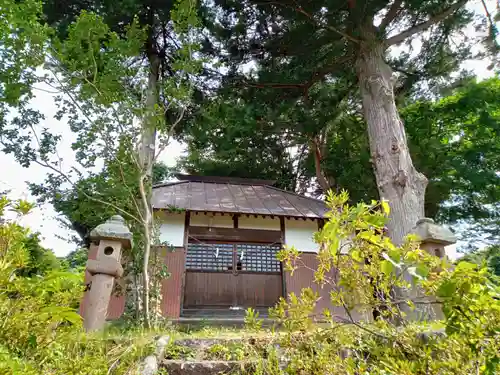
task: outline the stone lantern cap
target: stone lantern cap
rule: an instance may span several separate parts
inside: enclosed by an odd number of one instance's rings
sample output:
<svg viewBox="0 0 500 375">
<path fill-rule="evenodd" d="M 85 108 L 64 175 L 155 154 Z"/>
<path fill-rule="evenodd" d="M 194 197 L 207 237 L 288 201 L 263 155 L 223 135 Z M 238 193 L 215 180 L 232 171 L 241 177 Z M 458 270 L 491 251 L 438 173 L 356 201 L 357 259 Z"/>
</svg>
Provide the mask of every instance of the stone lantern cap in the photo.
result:
<svg viewBox="0 0 500 375">
<path fill-rule="evenodd" d="M 414 229 L 413 232 L 415 234 L 419 237 L 422 242 L 431 242 L 438 243 L 444 245 L 450 245 L 456 243 L 457 239 L 451 230 L 443 226 L 436 224 L 433 219 L 429 218 L 425 218 L 418 220 Z"/>
<path fill-rule="evenodd" d="M 114 215 L 105 222 L 99 225 L 91 231 L 90 236 L 91 240 L 112 240 L 121 242 L 124 248 L 129 248 L 133 245 L 132 235 L 122 216 L 118 215 Z"/>
</svg>

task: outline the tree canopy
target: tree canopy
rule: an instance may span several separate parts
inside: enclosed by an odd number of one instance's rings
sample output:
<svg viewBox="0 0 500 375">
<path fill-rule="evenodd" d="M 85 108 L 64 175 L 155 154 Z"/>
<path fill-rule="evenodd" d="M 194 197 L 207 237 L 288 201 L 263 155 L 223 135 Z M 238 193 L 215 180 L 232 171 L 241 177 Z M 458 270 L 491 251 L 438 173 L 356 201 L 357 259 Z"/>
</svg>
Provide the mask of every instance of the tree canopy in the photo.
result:
<svg viewBox="0 0 500 375">
<path fill-rule="evenodd" d="M 40 186 L 31 185 L 33 191 L 71 213 L 68 219 L 86 241 L 90 225 L 95 226 L 98 216 L 119 213 L 129 220 L 137 239 L 131 252 L 125 256 L 134 264 L 130 271 L 141 274 L 143 296 L 141 306 L 146 326 L 150 321 L 149 297 L 150 293 L 149 260 L 154 237 L 154 219 L 151 205 L 152 187 L 154 176 L 153 167 L 159 156 L 169 145 L 178 124 L 187 110 L 192 92 L 191 76 L 197 71 L 199 64 L 192 58 L 196 47 L 190 35 L 197 22 L 195 4 L 188 1 L 168 2 L 77 2 L 68 7 L 52 2 L 21 4 L 7 1 L 3 9 L 12 9 L 0 35 L 8 53 L 0 55 L 0 65 L 14 67 L 14 79 L 18 70 L 28 77 L 21 83 L 22 91 L 17 86 L 4 84 L 5 93 L 2 107 L 16 112 L 9 118 L 1 118 L 0 141 L 4 152 L 12 153 L 22 166 L 27 167 L 34 163 L 47 169 L 47 180 Z M 65 162 L 58 154 L 59 135 L 51 129 L 39 126 L 44 114 L 29 105 L 36 83 L 45 83 L 58 93 L 55 99 L 58 110 L 55 118 L 66 122 L 77 140 L 71 145 L 78 164 L 65 169 Z M 107 208 L 96 214 L 88 210 L 88 199 Z M 34 71 L 42 64 L 48 74 Z M 104 171 L 99 172 L 99 165 L 104 165 Z M 21 41 L 18 46 L 12 39 Z M 126 289 L 135 292 L 137 287 Z M 74 190 L 67 190 L 68 183 Z M 34 58 L 28 54 L 34 50 Z"/>
<path fill-rule="evenodd" d="M 288 1 L 249 1 L 217 1 L 205 7 L 206 20 L 205 25 L 212 33 L 205 39 L 204 50 L 209 56 L 213 56 L 228 70 L 220 81 L 230 97 L 244 98 L 259 109 L 254 116 L 266 105 L 278 111 L 262 121 L 278 123 L 288 122 L 292 134 L 299 132 L 306 135 L 316 157 L 317 172 L 325 149 L 325 130 L 342 112 L 337 105 L 344 100 L 351 100 L 350 112 L 362 114 L 366 125 L 370 150 L 369 162 L 372 166 L 379 195 L 393 204 L 392 217 L 388 224 L 391 237 L 399 243 L 424 213 L 424 199 L 427 178 L 415 168 L 406 140 L 407 136 L 396 106 L 397 94 L 418 92 L 419 87 L 431 87 L 458 69 L 460 62 L 471 54 L 470 47 L 480 41 L 462 32 L 470 23 L 477 20 L 475 25 L 484 32 L 480 40 L 486 42 L 485 51 L 495 54 L 496 50 L 496 30 L 489 12 L 478 18 L 466 8 L 467 0 L 447 1 L 399 1 L 363 0 L 338 2 L 326 0 L 303 3 Z M 390 48 L 406 42 L 409 46 L 415 37 L 421 41 L 419 52 L 390 54 Z M 315 174 L 325 191 L 328 184 L 328 177 L 324 172 Z M 294 108 L 296 116 L 284 115 L 284 107 Z M 323 91 L 324 86 L 334 86 L 333 90 Z"/>
<path fill-rule="evenodd" d="M 446 95 L 440 99 L 414 99 L 401 106 L 400 112 L 406 128 L 411 155 L 415 164 L 429 179 L 425 200 L 425 215 L 447 224 L 468 223 L 481 223 L 473 228 L 479 235 L 492 235 L 491 240 L 498 239 L 498 209 L 500 178 L 497 173 L 500 169 L 499 148 L 500 79 L 496 77 L 480 82 L 471 79 L 463 81 L 456 87 L 446 91 Z M 314 147 L 301 129 L 307 126 L 312 114 L 305 114 L 299 119 L 287 123 L 278 119 L 300 112 L 298 108 L 279 109 L 272 121 L 270 113 L 274 113 L 271 105 L 257 106 L 253 103 L 239 102 L 218 103 L 202 114 L 198 121 L 203 122 L 205 131 L 193 126 L 186 137 L 190 153 L 179 165 L 190 171 L 206 175 L 230 173 L 240 177 L 275 177 L 282 186 L 299 192 L 310 191 L 321 192 L 316 176 Z M 329 187 L 336 191 L 347 189 L 353 202 L 378 199 L 375 179 L 371 167 L 365 123 L 361 114 L 354 112 L 348 103 L 341 106 L 346 113 L 333 119 L 318 116 L 329 112 L 326 107 L 317 116 L 330 124 L 325 129 L 322 140 L 321 169 L 328 179 Z M 288 176 L 286 185 L 279 176 Z M 329 87 L 334 96 L 335 87 Z"/>
</svg>

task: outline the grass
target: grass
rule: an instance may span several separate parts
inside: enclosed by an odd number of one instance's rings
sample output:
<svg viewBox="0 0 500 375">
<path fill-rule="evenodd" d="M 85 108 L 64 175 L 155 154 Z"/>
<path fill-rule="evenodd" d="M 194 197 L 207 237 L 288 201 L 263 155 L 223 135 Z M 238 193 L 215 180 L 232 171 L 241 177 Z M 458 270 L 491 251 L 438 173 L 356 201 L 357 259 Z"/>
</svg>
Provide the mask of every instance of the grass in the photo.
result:
<svg viewBox="0 0 500 375">
<path fill-rule="evenodd" d="M 245 338 L 258 337 L 262 337 L 267 336 L 272 333 L 271 329 L 265 329 L 258 331 L 251 331 L 243 327 L 242 328 L 228 327 L 217 327 L 206 326 L 202 327 L 179 327 L 171 333 L 177 338 L 225 338 L 232 338 L 241 337 Z"/>
<path fill-rule="evenodd" d="M 127 327 L 115 321 L 101 334 L 93 336 L 92 340 L 101 341 L 103 345 L 109 348 L 106 354 L 112 367 L 114 362 L 119 363 L 122 357 L 129 351 L 130 346 L 134 347 L 134 356 L 143 358 L 153 352 L 156 340 L 161 336 L 170 336 L 170 342 L 165 349 L 165 359 L 176 360 L 210 360 L 239 361 L 256 363 L 261 360 L 269 358 L 277 343 L 279 347 L 292 349 L 294 345 L 291 341 L 283 341 L 287 336 L 285 332 L 267 328 L 257 331 L 249 330 L 245 328 L 225 327 L 205 325 L 189 326 L 178 326 L 167 323 L 154 329 L 146 330 L 142 328 Z M 296 343 L 323 331 L 328 334 L 329 328 L 319 325 L 306 332 L 297 332 L 297 340 L 291 339 Z M 178 340 L 190 340 L 203 339 L 217 339 L 216 343 L 212 341 L 196 344 L 191 347 L 184 346 Z M 419 323 L 420 328 L 427 329 L 437 329 L 442 327 L 442 323 L 438 322 Z M 124 373 L 112 371 L 111 374 L 118 373 Z M 343 328 L 349 330 L 348 325 Z"/>
</svg>

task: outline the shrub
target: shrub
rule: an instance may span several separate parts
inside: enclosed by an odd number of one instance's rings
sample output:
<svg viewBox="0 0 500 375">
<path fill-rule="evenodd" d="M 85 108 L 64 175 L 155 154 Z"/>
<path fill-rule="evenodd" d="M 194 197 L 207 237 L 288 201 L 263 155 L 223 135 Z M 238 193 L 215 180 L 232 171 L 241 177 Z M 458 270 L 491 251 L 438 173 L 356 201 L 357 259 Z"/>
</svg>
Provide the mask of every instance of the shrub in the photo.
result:
<svg viewBox="0 0 500 375">
<path fill-rule="evenodd" d="M 440 259 L 420 249 L 415 238 L 411 236 L 400 246 L 396 246 L 384 234 L 383 227 L 390 208 L 384 201 L 349 206 L 347 193 L 327 197 L 330 210 L 328 220 L 316 237 L 320 249 L 317 257 L 319 265 L 315 271 L 315 283 L 329 288 L 331 306 L 338 308 L 324 310 L 322 328 L 318 328 L 312 318 L 318 296 L 306 287 L 299 296 L 291 295 L 287 300 L 283 299 L 270 312 L 289 333 L 280 339 L 288 363 L 280 370 L 268 369 L 268 373 L 309 374 L 423 374 L 497 374 L 500 368 L 500 293 L 498 287 L 490 281 L 487 270 L 463 261 L 453 268 L 445 259 Z M 288 270 L 292 272 L 301 266 L 299 250 L 285 247 L 278 256 Z M 374 317 L 370 322 L 361 322 L 351 318 L 354 310 L 364 313 L 364 317 Z M 444 318 L 441 322 L 431 322 L 432 313 L 441 310 Z M 344 314 L 333 314 L 340 307 Z M 435 327 L 444 327 L 443 333 Z"/>
<path fill-rule="evenodd" d="M 16 222 L 19 217 L 29 212 L 30 204 L 22 201 L 11 201 L 4 197 L 0 197 L 0 374 L 94 375 L 109 374 L 124 374 L 135 366 L 137 359 L 150 353 L 152 338 L 146 333 L 145 338 L 141 340 L 141 333 L 132 335 L 85 334 L 82 329 L 82 320 L 77 311 L 83 292 L 83 272 L 61 272 L 58 268 L 51 270 L 44 268 L 42 274 L 18 272 L 25 269 L 30 260 L 29 250 L 26 246 L 31 235 L 28 229 L 24 228 Z M 16 218 L 8 221 L 4 216 L 7 209 L 15 212 Z M 37 264 L 30 264 L 31 269 L 36 269 Z"/>
</svg>

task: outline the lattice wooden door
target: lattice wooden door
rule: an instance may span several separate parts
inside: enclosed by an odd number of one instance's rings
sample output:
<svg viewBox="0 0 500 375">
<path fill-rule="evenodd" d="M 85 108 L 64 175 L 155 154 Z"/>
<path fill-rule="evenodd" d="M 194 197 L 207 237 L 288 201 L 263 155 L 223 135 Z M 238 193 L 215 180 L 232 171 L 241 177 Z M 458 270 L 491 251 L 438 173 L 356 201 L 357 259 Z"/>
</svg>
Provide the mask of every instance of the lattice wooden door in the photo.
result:
<svg viewBox="0 0 500 375">
<path fill-rule="evenodd" d="M 275 257 L 280 248 L 278 244 L 260 244 L 240 243 L 236 244 L 206 243 L 193 243 L 188 245 L 184 299 L 184 309 L 209 308 L 223 308 L 238 307 L 242 308 L 253 307 L 269 307 L 275 304 L 282 294 L 282 277 L 281 264 Z"/>
</svg>

